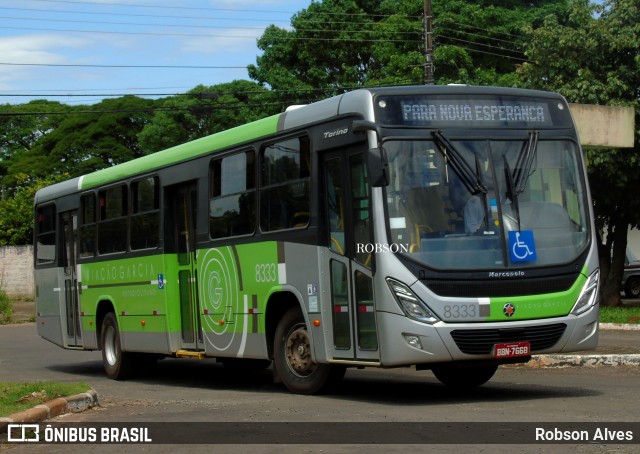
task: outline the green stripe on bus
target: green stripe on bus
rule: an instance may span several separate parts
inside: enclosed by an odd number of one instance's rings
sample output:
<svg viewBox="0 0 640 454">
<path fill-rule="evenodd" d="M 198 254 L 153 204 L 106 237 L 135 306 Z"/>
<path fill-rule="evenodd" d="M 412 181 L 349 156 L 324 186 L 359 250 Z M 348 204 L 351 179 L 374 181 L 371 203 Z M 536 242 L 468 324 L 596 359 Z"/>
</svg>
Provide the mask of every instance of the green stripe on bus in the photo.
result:
<svg viewBox="0 0 640 454">
<path fill-rule="evenodd" d="M 158 169 L 204 155 L 211 152 L 242 143 L 277 132 L 279 115 L 275 115 L 255 122 L 208 136 L 133 160 L 86 175 L 82 180 L 81 189 L 86 189 L 110 182 Z"/>
<path fill-rule="evenodd" d="M 555 317 L 559 317 L 568 315 L 575 304 L 587 280 L 585 274 L 580 274 L 571 288 L 567 291 L 554 293 L 529 295 L 516 297 L 507 297 L 491 298 L 491 315 L 484 320 L 488 321 L 510 321 L 540 319 Z M 515 310 L 511 312 L 511 316 L 507 315 L 505 308 L 507 304 L 512 304 Z M 582 273 L 586 273 L 586 269 Z"/>
</svg>

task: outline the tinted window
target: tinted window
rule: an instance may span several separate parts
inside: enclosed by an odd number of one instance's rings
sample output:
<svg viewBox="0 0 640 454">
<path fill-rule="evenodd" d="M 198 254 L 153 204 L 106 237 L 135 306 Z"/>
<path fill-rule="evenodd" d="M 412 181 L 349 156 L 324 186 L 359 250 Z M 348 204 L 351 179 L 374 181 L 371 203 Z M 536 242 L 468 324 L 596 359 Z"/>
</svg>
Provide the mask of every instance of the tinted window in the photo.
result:
<svg viewBox="0 0 640 454">
<path fill-rule="evenodd" d="M 254 232 L 255 226 L 255 156 L 252 150 L 235 154 L 212 160 L 210 166 L 210 202 L 209 206 L 210 220 L 210 233 L 212 238 L 217 238 L 250 234 Z"/>
<path fill-rule="evenodd" d="M 95 194 L 93 193 L 82 195 L 81 202 L 80 231 L 80 257 L 92 257 L 95 255 L 96 233 L 96 209 Z"/>
<path fill-rule="evenodd" d="M 267 146 L 263 151 L 262 157 L 260 203 L 260 226 L 263 231 L 270 231 L 307 226 L 309 219 L 309 193 L 310 153 L 309 140 L 305 137 L 290 139 Z"/>
<path fill-rule="evenodd" d="M 99 203 L 100 217 L 98 225 L 98 253 L 105 254 L 117 252 L 122 252 L 126 250 L 127 227 L 127 202 L 126 198 L 127 194 L 126 185 L 120 185 L 99 191 Z"/>
<path fill-rule="evenodd" d="M 132 250 L 154 248 L 158 246 L 159 242 L 159 227 L 160 223 L 159 200 L 159 186 L 157 177 L 150 177 L 132 183 L 131 190 L 132 207 L 130 245 Z"/>
<path fill-rule="evenodd" d="M 37 208 L 37 222 L 36 245 L 36 264 L 52 263 L 55 259 L 56 227 L 55 217 L 56 213 L 55 207 L 53 204 Z"/>
</svg>

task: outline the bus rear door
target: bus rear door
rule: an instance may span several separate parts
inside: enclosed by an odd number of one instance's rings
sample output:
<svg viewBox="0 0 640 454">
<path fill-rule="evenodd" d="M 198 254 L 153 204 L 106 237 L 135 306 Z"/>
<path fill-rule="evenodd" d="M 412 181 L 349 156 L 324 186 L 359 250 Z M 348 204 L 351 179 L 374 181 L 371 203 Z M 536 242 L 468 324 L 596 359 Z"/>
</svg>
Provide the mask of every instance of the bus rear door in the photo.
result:
<svg viewBox="0 0 640 454">
<path fill-rule="evenodd" d="M 167 192 L 171 209 L 173 239 L 172 243 L 177 247 L 177 267 L 181 321 L 182 348 L 190 350 L 200 350 L 204 349 L 198 297 L 196 246 L 197 194 L 197 187 L 195 182 L 175 187 L 168 188 Z"/>
<path fill-rule="evenodd" d="M 82 336 L 79 301 L 78 280 L 76 255 L 78 236 L 78 215 L 77 210 L 60 213 L 60 223 L 62 227 L 62 240 L 63 280 L 64 286 L 61 290 L 64 295 L 64 332 L 66 346 L 71 347 L 82 347 Z"/>
</svg>

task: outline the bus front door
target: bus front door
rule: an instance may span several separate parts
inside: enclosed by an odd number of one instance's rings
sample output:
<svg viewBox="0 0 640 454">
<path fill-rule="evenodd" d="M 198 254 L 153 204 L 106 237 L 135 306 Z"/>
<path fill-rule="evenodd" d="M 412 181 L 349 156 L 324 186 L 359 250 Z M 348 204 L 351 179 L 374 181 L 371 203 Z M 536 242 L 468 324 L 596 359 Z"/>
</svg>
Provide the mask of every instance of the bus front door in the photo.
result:
<svg viewBox="0 0 640 454">
<path fill-rule="evenodd" d="M 168 193 L 171 204 L 171 211 L 173 218 L 173 242 L 177 251 L 177 267 L 181 321 L 182 348 L 192 350 L 203 350 L 203 338 L 197 289 L 196 227 L 197 213 L 197 188 L 195 183 L 168 188 Z"/>
<path fill-rule="evenodd" d="M 369 253 L 371 241 L 370 210 L 370 198 L 363 153 L 354 148 L 328 153 L 324 157 L 324 171 L 325 217 L 328 251 L 322 264 L 322 276 L 328 277 L 322 284 L 327 291 L 322 292 L 330 296 L 330 306 L 332 333 L 329 345 L 330 356 L 335 360 L 354 360 L 375 362 L 379 360 L 379 354 L 373 293 L 372 268 L 373 255 Z"/>
<path fill-rule="evenodd" d="M 65 346 L 70 347 L 82 347 L 82 335 L 80 315 L 76 255 L 76 249 L 78 238 L 78 215 L 76 210 L 60 213 L 60 222 L 63 234 L 62 243 L 63 276 L 64 288 L 64 312 Z"/>
</svg>

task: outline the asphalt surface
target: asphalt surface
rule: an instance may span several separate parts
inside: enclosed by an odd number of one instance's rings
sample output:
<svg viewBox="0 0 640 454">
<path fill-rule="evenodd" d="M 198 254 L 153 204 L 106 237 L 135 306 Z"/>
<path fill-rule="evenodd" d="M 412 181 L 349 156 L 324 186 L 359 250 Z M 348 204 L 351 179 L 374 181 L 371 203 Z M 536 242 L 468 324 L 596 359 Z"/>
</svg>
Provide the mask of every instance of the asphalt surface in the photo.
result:
<svg viewBox="0 0 640 454">
<path fill-rule="evenodd" d="M 640 325 L 606 324 L 600 324 L 599 346 L 594 350 L 550 355 L 535 355 L 530 362 L 524 365 L 506 366 L 509 367 L 547 368 L 570 367 L 595 367 L 640 366 Z M 83 411 L 97 404 L 98 397 L 93 390 L 88 392 L 60 400 L 53 401 L 26 411 L 6 417 L 0 417 L 0 434 L 5 428 L 8 423 L 17 422 L 25 423 L 43 421 L 65 412 Z M 27 302 L 14 305 L 14 322 L 28 322 L 34 311 L 33 302 Z"/>
</svg>

